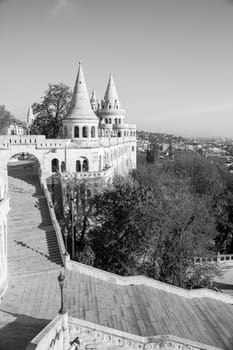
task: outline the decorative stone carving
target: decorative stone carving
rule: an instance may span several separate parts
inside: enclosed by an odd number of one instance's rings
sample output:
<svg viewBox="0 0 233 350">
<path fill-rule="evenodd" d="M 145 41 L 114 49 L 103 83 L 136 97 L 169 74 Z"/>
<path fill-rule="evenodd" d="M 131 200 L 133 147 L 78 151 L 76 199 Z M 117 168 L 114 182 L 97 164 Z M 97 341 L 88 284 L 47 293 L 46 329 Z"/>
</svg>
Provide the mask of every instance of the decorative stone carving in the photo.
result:
<svg viewBox="0 0 233 350">
<path fill-rule="evenodd" d="M 112 334 L 108 328 L 107 331 L 103 330 L 97 329 L 96 330 L 93 324 L 93 329 L 87 326 L 81 325 L 76 324 L 72 322 L 69 322 L 70 338 L 71 340 L 78 336 L 80 340 L 80 345 L 79 350 L 203 350 L 207 349 L 210 350 L 211 348 L 202 344 L 198 344 L 184 339 L 172 336 L 166 335 L 151 337 L 142 337 L 136 336 L 129 334 L 128 339 L 126 332 L 124 337 L 121 333 L 124 333 L 116 330 L 112 330 Z M 96 327 L 101 328 L 101 325 Z M 115 334 L 119 332 L 119 335 Z"/>
</svg>

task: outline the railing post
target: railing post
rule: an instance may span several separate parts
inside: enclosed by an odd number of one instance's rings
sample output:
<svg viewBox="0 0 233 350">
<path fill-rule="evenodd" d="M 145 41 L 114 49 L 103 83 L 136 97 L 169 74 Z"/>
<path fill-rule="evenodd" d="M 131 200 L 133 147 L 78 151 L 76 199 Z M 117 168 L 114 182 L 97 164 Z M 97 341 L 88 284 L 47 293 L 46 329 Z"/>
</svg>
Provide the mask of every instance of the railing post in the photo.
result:
<svg viewBox="0 0 233 350">
<path fill-rule="evenodd" d="M 58 277 L 58 280 L 60 288 L 61 294 L 61 306 L 59 312 L 61 314 L 65 314 L 66 312 L 66 310 L 64 306 L 64 295 L 63 291 L 64 285 L 65 276 L 61 271 Z"/>
<path fill-rule="evenodd" d="M 70 256 L 67 251 L 64 255 L 64 265 L 66 269 L 69 269 L 70 265 Z"/>
</svg>

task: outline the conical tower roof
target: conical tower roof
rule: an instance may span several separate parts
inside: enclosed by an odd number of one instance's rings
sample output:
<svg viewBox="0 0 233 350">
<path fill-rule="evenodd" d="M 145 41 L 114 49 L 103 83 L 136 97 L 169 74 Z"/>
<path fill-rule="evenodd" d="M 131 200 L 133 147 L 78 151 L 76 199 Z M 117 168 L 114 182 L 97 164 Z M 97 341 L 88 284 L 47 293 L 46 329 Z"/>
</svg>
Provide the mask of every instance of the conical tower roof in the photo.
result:
<svg viewBox="0 0 233 350">
<path fill-rule="evenodd" d="M 110 76 L 106 90 L 104 97 L 104 100 L 105 104 L 111 103 L 113 106 L 116 102 L 120 108 L 120 104 L 119 99 L 115 85 L 112 74 L 110 74 Z"/>
<path fill-rule="evenodd" d="M 71 104 L 71 107 L 67 115 L 64 119 L 79 119 L 77 120 L 83 119 L 81 120 L 90 119 L 98 120 L 97 116 L 96 116 L 91 107 L 91 106 L 88 93 L 84 76 L 81 63 L 79 63 L 79 67 L 77 76 L 74 88 L 73 93 Z"/>
</svg>

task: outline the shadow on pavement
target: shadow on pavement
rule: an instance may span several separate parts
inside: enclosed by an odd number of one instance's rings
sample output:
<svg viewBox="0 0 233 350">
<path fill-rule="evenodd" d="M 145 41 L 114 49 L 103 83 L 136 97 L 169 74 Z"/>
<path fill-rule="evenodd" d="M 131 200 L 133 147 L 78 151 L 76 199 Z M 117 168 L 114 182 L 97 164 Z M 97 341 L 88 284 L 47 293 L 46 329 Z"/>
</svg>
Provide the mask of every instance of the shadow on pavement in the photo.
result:
<svg viewBox="0 0 233 350">
<path fill-rule="evenodd" d="M 6 317 L 12 318 L 13 321 L 9 323 L 4 327 L 0 329 L 0 350 L 25 350 L 30 341 L 50 322 L 50 320 L 38 319 L 24 315 L 16 314 L 7 312 L 1 309 L 0 312 L 3 312 Z M 0 321 L 0 328 L 1 326 L 1 319 Z"/>
</svg>

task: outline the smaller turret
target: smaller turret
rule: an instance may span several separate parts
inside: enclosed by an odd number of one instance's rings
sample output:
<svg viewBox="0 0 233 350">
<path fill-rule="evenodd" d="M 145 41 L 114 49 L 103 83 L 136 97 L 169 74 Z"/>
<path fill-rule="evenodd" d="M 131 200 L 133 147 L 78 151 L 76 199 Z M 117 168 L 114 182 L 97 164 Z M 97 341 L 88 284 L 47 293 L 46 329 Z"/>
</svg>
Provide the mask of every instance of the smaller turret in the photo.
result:
<svg viewBox="0 0 233 350">
<path fill-rule="evenodd" d="M 101 106 L 99 110 L 98 111 L 98 115 L 102 121 L 102 119 L 104 119 L 106 124 L 109 127 L 114 125 L 116 127 L 120 124 L 124 124 L 125 112 L 121 107 L 118 95 L 113 78 L 112 74 L 110 74 L 110 76 L 105 93 L 104 98 L 101 102 Z"/>
<path fill-rule="evenodd" d="M 96 96 L 96 92 L 94 88 L 92 91 L 92 93 L 90 101 L 92 109 L 94 112 L 97 112 L 98 108 L 98 101 Z"/>
<path fill-rule="evenodd" d="M 110 74 L 110 76 L 107 87 L 104 97 L 104 100 L 102 100 L 102 108 L 106 110 L 106 109 L 113 110 L 111 109 L 115 110 L 120 108 L 120 104 L 119 99 L 115 85 L 112 74 Z"/>
</svg>

